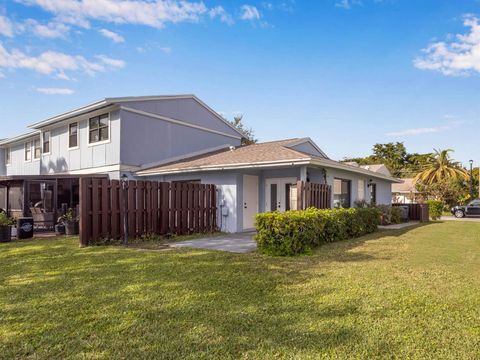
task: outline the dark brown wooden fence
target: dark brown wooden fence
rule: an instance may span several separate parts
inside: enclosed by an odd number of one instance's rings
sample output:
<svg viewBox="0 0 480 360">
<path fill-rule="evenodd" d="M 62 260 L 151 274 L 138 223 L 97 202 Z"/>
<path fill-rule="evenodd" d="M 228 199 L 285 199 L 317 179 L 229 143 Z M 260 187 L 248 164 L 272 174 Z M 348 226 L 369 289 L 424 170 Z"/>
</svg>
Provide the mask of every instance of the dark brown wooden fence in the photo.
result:
<svg viewBox="0 0 480 360">
<path fill-rule="evenodd" d="M 331 186 L 326 184 L 322 184 L 299 181 L 297 183 L 297 210 L 303 210 L 307 208 L 312 207 L 323 209 L 331 208 Z"/>
<path fill-rule="evenodd" d="M 429 220 L 429 208 L 428 204 L 416 204 L 418 203 L 410 204 L 395 203 L 391 205 L 394 206 L 408 206 L 409 210 L 409 220 L 413 221 L 428 222 Z"/>
<path fill-rule="evenodd" d="M 124 195 L 126 202 L 128 233 L 129 237 L 139 237 L 146 235 L 184 234 L 208 232 L 217 230 L 217 216 L 216 189 L 215 185 L 184 183 L 172 183 L 148 181 L 128 181 L 124 191 L 120 181 L 116 180 L 89 178 L 80 178 L 80 244 L 85 246 L 101 239 L 121 239 L 124 234 Z"/>
</svg>

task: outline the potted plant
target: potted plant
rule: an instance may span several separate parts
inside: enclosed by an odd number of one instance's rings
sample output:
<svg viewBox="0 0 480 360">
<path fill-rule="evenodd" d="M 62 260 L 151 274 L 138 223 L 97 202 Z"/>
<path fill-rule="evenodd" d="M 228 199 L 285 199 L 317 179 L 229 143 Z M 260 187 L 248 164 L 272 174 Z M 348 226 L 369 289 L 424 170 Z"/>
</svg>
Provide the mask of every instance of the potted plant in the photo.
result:
<svg viewBox="0 0 480 360">
<path fill-rule="evenodd" d="M 79 220 L 77 216 L 76 215 L 74 210 L 70 208 L 67 211 L 59 220 L 65 227 L 65 233 L 67 236 L 78 235 L 79 233 Z"/>
<path fill-rule="evenodd" d="M 12 227 L 15 223 L 14 219 L 9 218 L 6 213 L 2 212 L 1 214 L 0 212 L 0 242 L 9 242 L 11 241 L 12 233 Z"/>
<path fill-rule="evenodd" d="M 55 234 L 58 236 L 65 235 L 66 232 L 63 217 L 59 217 L 61 218 L 58 218 L 57 223 L 54 227 L 55 231 Z"/>
</svg>

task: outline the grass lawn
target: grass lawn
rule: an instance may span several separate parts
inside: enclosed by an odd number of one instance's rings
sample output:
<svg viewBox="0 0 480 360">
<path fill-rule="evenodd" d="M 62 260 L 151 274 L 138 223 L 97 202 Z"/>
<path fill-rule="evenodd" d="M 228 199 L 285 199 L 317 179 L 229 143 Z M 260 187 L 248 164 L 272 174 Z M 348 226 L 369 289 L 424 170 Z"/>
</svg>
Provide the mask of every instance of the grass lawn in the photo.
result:
<svg viewBox="0 0 480 360">
<path fill-rule="evenodd" d="M 0 358 L 58 359 L 171 358 L 191 359 L 212 358 L 274 359 L 283 358 L 423 358 L 480 359 L 480 223 L 464 222 L 439 222 L 403 231 L 380 232 L 360 239 L 322 246 L 313 256 L 289 258 L 270 258 L 255 254 L 236 254 L 184 249 L 162 251 L 99 247 L 80 249 L 76 239 L 47 239 L 0 244 Z"/>
</svg>

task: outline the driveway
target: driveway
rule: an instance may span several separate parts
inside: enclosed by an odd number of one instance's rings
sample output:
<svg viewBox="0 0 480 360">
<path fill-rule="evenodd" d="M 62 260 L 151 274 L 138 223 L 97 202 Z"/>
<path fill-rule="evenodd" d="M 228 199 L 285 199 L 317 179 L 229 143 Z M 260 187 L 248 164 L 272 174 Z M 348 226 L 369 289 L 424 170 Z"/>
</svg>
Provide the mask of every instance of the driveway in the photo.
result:
<svg viewBox="0 0 480 360">
<path fill-rule="evenodd" d="M 185 241 L 181 241 L 169 244 L 170 247 L 177 248 L 185 248 L 183 247 L 201 249 L 214 250 L 237 253 L 248 253 L 256 250 L 256 242 L 253 240 L 254 232 L 250 232 L 246 233 L 232 234 L 221 235 L 223 236 L 209 237 Z"/>
<path fill-rule="evenodd" d="M 480 216 L 473 217 L 457 218 L 453 217 L 455 216 L 443 216 L 442 215 L 441 220 L 450 221 L 467 221 L 476 222 L 480 222 Z"/>
</svg>

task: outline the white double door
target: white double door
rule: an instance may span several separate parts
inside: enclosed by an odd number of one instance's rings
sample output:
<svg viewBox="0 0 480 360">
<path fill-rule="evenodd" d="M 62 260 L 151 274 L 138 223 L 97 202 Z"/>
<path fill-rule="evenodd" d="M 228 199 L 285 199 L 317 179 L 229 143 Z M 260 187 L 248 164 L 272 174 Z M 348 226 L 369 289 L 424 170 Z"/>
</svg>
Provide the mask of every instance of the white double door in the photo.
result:
<svg viewBox="0 0 480 360">
<path fill-rule="evenodd" d="M 296 185 L 297 178 L 267 178 L 265 181 L 265 211 L 278 211 L 283 212 L 290 208 L 290 200 L 292 197 L 292 189 L 291 185 Z"/>
</svg>

